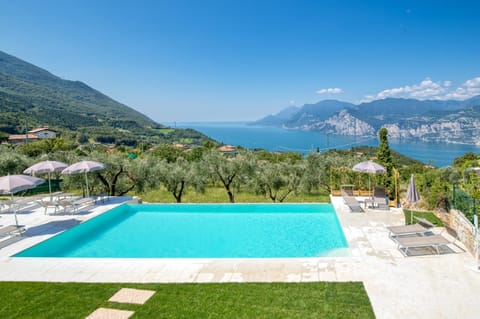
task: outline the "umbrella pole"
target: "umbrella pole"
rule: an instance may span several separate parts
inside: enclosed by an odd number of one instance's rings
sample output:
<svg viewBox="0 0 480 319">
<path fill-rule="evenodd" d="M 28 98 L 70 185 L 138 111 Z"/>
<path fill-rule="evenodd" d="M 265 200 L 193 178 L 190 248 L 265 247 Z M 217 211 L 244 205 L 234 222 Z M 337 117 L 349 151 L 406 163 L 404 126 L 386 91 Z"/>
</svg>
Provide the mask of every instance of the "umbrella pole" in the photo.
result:
<svg viewBox="0 0 480 319">
<path fill-rule="evenodd" d="M 13 210 L 15 221 L 16 226 L 18 226 L 18 222 L 16 212 L 16 206 L 14 202 L 13 192 L 12 194 L 11 192 L 11 199 Z"/>
<path fill-rule="evenodd" d="M 87 197 L 91 197 L 89 195 L 89 190 L 88 179 L 87 172 L 85 172 L 86 186 L 87 190 L 86 188 Z"/>
<path fill-rule="evenodd" d="M 50 172 L 48 172 L 49 189 L 50 199 L 51 202 L 53 200 L 52 197 L 51 185 L 51 181 Z"/>
<path fill-rule="evenodd" d="M 410 207 L 410 212 L 411 220 L 410 224 L 413 224 L 413 218 L 414 210 L 413 210 L 415 206 L 415 205 L 413 202 L 411 209 Z"/>
<path fill-rule="evenodd" d="M 368 176 L 368 182 L 369 180 L 368 185 L 369 194 L 368 194 L 370 198 L 373 198 L 373 195 L 371 189 L 371 177 L 369 173 Z"/>
</svg>

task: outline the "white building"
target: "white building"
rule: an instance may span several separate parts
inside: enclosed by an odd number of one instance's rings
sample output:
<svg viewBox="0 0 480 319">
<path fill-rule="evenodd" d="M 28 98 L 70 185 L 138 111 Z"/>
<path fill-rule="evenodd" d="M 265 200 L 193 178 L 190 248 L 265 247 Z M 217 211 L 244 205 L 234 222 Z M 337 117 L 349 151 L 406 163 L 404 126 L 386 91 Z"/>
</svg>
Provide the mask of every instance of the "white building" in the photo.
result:
<svg viewBox="0 0 480 319">
<path fill-rule="evenodd" d="M 49 138 L 55 138 L 57 134 L 58 133 L 54 130 L 50 129 L 47 127 L 42 127 L 44 128 L 39 128 L 31 130 L 27 133 L 34 135 L 40 139 Z"/>
</svg>

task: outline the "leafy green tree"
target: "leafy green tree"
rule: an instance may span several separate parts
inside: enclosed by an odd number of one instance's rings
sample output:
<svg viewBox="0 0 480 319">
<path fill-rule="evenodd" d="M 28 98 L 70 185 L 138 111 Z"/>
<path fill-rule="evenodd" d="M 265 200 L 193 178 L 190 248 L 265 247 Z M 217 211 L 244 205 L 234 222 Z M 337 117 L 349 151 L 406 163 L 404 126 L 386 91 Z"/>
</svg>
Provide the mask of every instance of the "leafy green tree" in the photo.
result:
<svg viewBox="0 0 480 319">
<path fill-rule="evenodd" d="M 70 140 L 66 140 L 63 138 L 48 138 L 37 141 L 32 141 L 28 143 L 19 145 L 18 144 L 17 148 L 19 152 L 30 157 L 37 157 L 43 154 L 49 154 L 53 152 L 62 151 L 67 151 L 72 150 L 76 147 L 74 143 Z"/>
<path fill-rule="evenodd" d="M 203 192 L 205 191 L 206 181 L 205 175 L 201 173 L 201 169 L 199 168 L 198 163 L 191 163 L 180 157 L 175 162 L 171 163 L 165 160 L 159 165 L 160 169 L 159 174 L 160 181 L 164 186 L 174 197 L 177 203 L 182 203 L 182 197 L 189 187 L 194 187 L 196 191 Z"/>
<path fill-rule="evenodd" d="M 258 159 L 259 160 L 264 161 L 268 161 L 273 163 L 277 163 L 287 161 L 292 162 L 290 163 L 295 163 L 302 160 L 302 154 L 294 152 L 272 152 L 264 150 L 260 150 L 255 153 Z"/>
<path fill-rule="evenodd" d="M 126 169 L 129 173 L 130 180 L 135 184 L 135 190 L 140 193 L 145 192 L 145 191 L 158 188 L 160 186 L 161 166 L 160 168 L 162 162 L 153 156 L 140 156 L 134 159 L 130 158 L 126 161 Z"/>
<path fill-rule="evenodd" d="M 9 174 L 22 174 L 23 170 L 25 170 L 30 164 L 34 164 L 25 156 L 15 151 L 2 146 L 0 154 L 0 177 Z"/>
<path fill-rule="evenodd" d="M 453 164 L 453 166 L 459 168 L 463 168 L 471 166 L 478 166 L 480 163 L 479 164 L 480 159 L 480 155 L 477 155 L 471 152 L 466 152 L 463 156 L 455 158 Z"/>
<path fill-rule="evenodd" d="M 207 140 L 202 143 L 202 145 L 203 147 L 209 150 L 212 150 L 216 148 L 219 144 L 216 142 L 211 140 Z"/>
<path fill-rule="evenodd" d="M 440 208 L 445 210 L 449 209 L 451 203 L 452 185 L 452 179 L 457 179 L 456 175 L 452 170 L 447 168 L 448 169 L 431 169 L 425 170 L 422 174 L 418 174 L 415 176 L 417 185 L 424 202 L 427 204 L 427 208 L 430 209 Z"/>
<path fill-rule="evenodd" d="M 136 187 L 136 177 L 132 172 L 131 160 L 126 154 L 118 153 L 92 152 L 86 157 L 76 157 L 68 162 L 74 162 L 82 160 L 94 160 L 105 164 L 106 168 L 102 170 L 86 174 L 89 181 L 89 194 L 102 193 L 107 193 L 112 196 L 123 196 Z M 85 182 L 85 178 L 83 174 L 72 174 L 70 175 L 64 175 L 64 180 L 63 184 L 65 188 L 73 188 L 81 186 L 83 190 Z"/>
<path fill-rule="evenodd" d="M 152 146 L 152 144 L 142 141 L 143 142 L 138 143 L 138 146 L 137 146 L 141 153 L 144 153 L 148 151 Z"/>
<path fill-rule="evenodd" d="M 36 142 L 29 142 L 25 144 L 17 145 L 17 149 L 20 153 L 29 157 L 37 157 L 43 154 L 44 154 L 48 153 L 48 149 L 45 144 L 38 141 L 34 141 Z"/>
<path fill-rule="evenodd" d="M 97 153 L 93 159 L 105 164 L 106 168 L 104 170 L 96 171 L 96 177 L 100 180 L 108 194 L 112 196 L 123 196 L 136 187 L 136 180 L 130 170 L 130 163 L 131 159 L 124 153 Z"/>
<path fill-rule="evenodd" d="M 324 153 L 311 152 L 304 158 L 307 173 L 302 180 L 302 189 L 309 193 L 317 189 L 323 192 L 330 193 L 334 189 L 339 189 L 342 184 L 358 184 L 358 173 L 352 171 L 352 167 L 357 163 L 366 159 L 363 157 L 358 157 L 358 155 L 349 151 L 330 150 Z"/>
<path fill-rule="evenodd" d="M 202 160 L 204 155 L 209 152 L 209 149 L 205 147 L 201 146 L 196 146 L 198 147 L 194 147 L 187 152 L 183 152 L 185 153 L 185 157 L 188 161 L 193 162 L 197 162 L 201 160 Z"/>
<path fill-rule="evenodd" d="M 174 145 L 170 144 L 162 144 L 155 148 L 153 152 L 154 155 L 160 159 L 165 159 L 168 163 L 176 162 L 176 160 L 180 157 L 184 157 L 183 152 L 181 149 L 175 147 Z"/>
<path fill-rule="evenodd" d="M 227 193 L 231 203 L 235 203 L 235 189 L 239 189 L 241 185 L 246 183 L 253 172 L 255 165 L 253 154 L 250 152 L 242 152 L 233 157 L 229 157 L 215 150 L 213 150 L 205 156 L 202 162 L 202 165 L 206 171 L 210 179 L 214 181 L 220 181 Z"/>
<path fill-rule="evenodd" d="M 81 134 L 80 134 L 78 138 L 78 142 L 81 144 L 85 144 L 89 142 L 89 139 L 87 135 L 83 133 Z"/>
<path fill-rule="evenodd" d="M 253 185 L 252 186 L 255 190 L 257 194 L 262 194 L 267 196 L 274 202 L 283 202 L 289 194 L 298 192 L 301 182 L 305 172 L 305 167 L 302 163 L 293 164 L 286 162 L 274 163 L 266 162 L 258 165 L 255 177 L 252 181 Z"/>
</svg>

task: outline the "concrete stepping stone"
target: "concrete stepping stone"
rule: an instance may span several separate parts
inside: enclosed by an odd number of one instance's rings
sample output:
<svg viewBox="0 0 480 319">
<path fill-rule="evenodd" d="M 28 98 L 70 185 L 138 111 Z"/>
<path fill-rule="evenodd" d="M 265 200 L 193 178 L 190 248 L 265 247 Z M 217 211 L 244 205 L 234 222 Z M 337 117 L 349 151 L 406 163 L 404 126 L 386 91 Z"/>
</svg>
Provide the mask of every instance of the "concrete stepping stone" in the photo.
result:
<svg viewBox="0 0 480 319">
<path fill-rule="evenodd" d="M 127 319 L 131 317 L 134 313 L 134 311 L 123 310 L 104 308 L 98 308 L 87 317 L 84 319 Z"/>
<path fill-rule="evenodd" d="M 143 305 L 150 297 L 156 292 L 152 290 L 134 289 L 128 288 L 122 288 L 109 299 L 109 301 L 114 302 L 122 303 L 137 304 Z"/>
</svg>

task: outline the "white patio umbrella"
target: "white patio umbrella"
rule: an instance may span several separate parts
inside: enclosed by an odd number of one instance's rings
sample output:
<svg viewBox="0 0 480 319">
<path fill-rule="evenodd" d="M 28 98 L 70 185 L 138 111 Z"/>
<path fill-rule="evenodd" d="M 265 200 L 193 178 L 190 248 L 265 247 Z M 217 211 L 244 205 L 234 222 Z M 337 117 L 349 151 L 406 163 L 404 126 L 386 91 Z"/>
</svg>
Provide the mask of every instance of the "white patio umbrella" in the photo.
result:
<svg viewBox="0 0 480 319">
<path fill-rule="evenodd" d="M 85 175 L 86 184 L 87 192 L 87 197 L 90 197 L 89 190 L 87 173 L 95 171 L 104 169 L 105 165 L 101 163 L 94 161 L 80 161 L 69 166 L 62 171 L 62 174 L 73 174 L 84 173 Z"/>
<path fill-rule="evenodd" d="M 0 177 L 0 194 L 10 194 L 12 203 L 14 216 L 16 225 L 18 226 L 18 222 L 16 212 L 16 208 L 14 202 L 13 194 L 20 191 L 30 189 L 42 184 L 46 180 L 39 178 L 35 177 L 26 175 L 9 175 Z"/>
<path fill-rule="evenodd" d="M 376 174 L 385 173 L 387 169 L 383 166 L 379 164 L 372 161 L 364 161 L 353 166 L 352 170 L 354 171 L 372 174 Z M 370 190 L 370 176 L 369 174 L 369 192 Z"/>
<path fill-rule="evenodd" d="M 34 175 L 35 174 L 41 174 L 48 173 L 49 191 L 50 196 L 50 200 L 52 200 L 51 181 L 51 173 L 54 172 L 61 171 L 67 167 L 68 167 L 68 165 L 62 162 L 54 161 L 42 161 L 31 166 L 24 170 L 23 173 L 28 174 Z"/>
<path fill-rule="evenodd" d="M 405 196 L 406 201 L 407 201 L 413 204 L 419 201 L 420 199 L 420 195 L 416 187 L 414 176 L 412 173 L 407 189 L 406 198 Z M 413 221 L 413 211 L 411 214 L 411 224 Z"/>
</svg>

